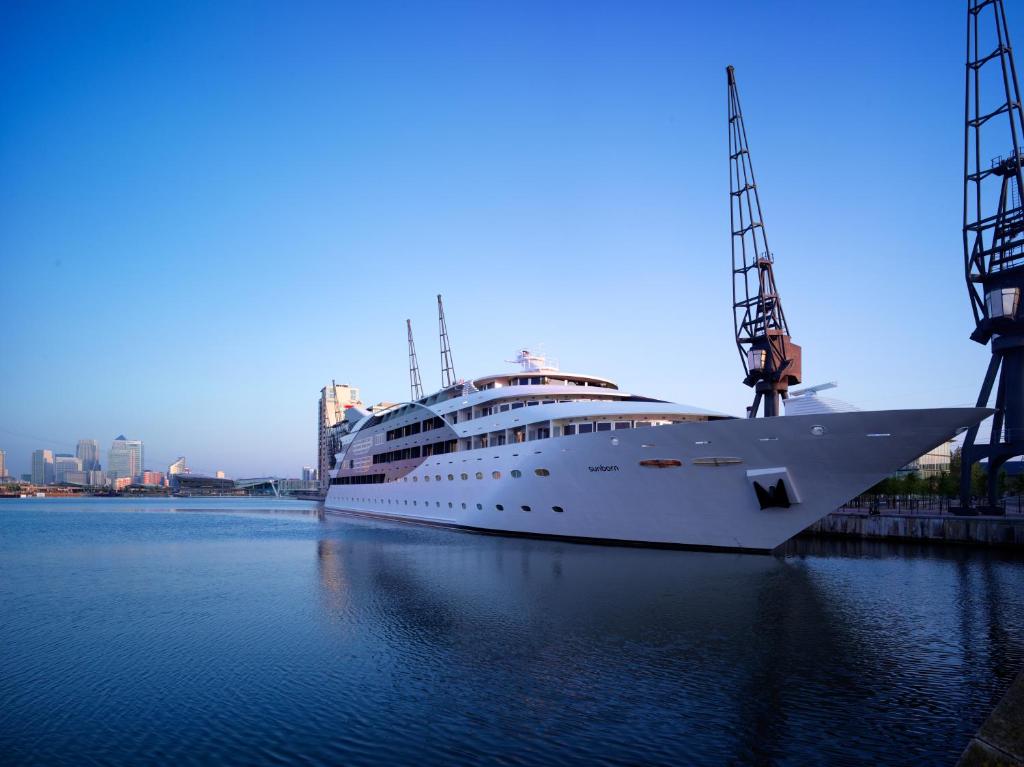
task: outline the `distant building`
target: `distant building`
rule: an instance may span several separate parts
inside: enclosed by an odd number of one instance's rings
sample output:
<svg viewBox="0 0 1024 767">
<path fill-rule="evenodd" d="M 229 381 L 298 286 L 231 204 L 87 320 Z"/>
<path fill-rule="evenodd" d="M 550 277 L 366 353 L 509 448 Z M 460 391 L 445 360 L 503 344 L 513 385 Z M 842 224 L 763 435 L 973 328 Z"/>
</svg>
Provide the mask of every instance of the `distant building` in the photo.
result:
<svg viewBox="0 0 1024 767">
<path fill-rule="evenodd" d="M 52 451 L 45 449 L 40 449 L 33 452 L 32 457 L 32 470 L 30 480 L 33 484 L 40 485 L 52 484 L 54 480 L 54 457 Z"/>
<path fill-rule="evenodd" d="M 309 466 L 304 466 L 302 470 L 302 480 L 306 482 L 315 481 L 317 477 L 316 476 L 316 470 Z"/>
<path fill-rule="evenodd" d="M 211 477 L 194 474 L 179 473 L 175 476 L 176 484 L 176 494 L 185 496 L 196 495 L 237 495 L 245 493 L 236 489 L 236 483 L 233 479 Z"/>
<path fill-rule="evenodd" d="M 924 478 L 935 476 L 949 472 L 951 467 L 951 457 L 953 441 L 951 440 L 940 445 L 899 470 L 898 474 L 904 474 L 915 473 Z"/>
<path fill-rule="evenodd" d="M 64 482 L 71 485 L 85 486 L 89 484 L 88 478 L 90 473 L 83 471 L 66 471 L 64 474 Z"/>
<path fill-rule="evenodd" d="M 132 484 L 132 477 L 119 477 L 117 478 L 112 478 L 110 483 L 113 490 L 116 492 L 123 490 Z"/>
<path fill-rule="evenodd" d="M 185 457 L 181 456 L 168 466 L 167 473 L 168 477 L 172 477 L 175 475 L 190 472 Z"/>
<path fill-rule="evenodd" d="M 8 475 L 7 476 L 6 463 L 6 455 L 4 450 L 0 450 L 0 479 L 6 479 Z"/>
<path fill-rule="evenodd" d="M 81 460 L 82 466 L 82 470 L 87 472 L 101 469 L 99 458 L 99 446 L 97 441 L 92 439 L 82 439 L 78 441 L 76 449 L 76 456 Z"/>
<path fill-rule="evenodd" d="M 165 483 L 165 476 L 163 472 L 148 470 L 144 470 L 140 476 L 140 484 L 151 486 L 163 486 Z"/>
<path fill-rule="evenodd" d="M 92 487 L 104 487 L 107 483 L 107 478 L 105 473 L 101 470 L 91 470 L 93 471 L 86 472 L 87 476 L 86 484 Z"/>
<path fill-rule="evenodd" d="M 215 478 L 222 479 L 226 478 L 225 472 L 221 470 L 219 470 L 215 472 Z"/>
<path fill-rule="evenodd" d="M 78 457 L 68 454 L 57 454 L 54 458 L 54 482 L 60 484 L 68 482 L 67 475 L 70 472 L 82 472 L 82 462 Z"/>
<path fill-rule="evenodd" d="M 362 407 L 358 389 L 342 384 L 333 384 L 322 388 L 318 408 L 318 465 L 317 472 L 321 490 L 325 491 L 329 480 L 329 470 L 333 467 L 334 457 L 338 447 L 333 428 L 345 419 L 346 410 Z"/>
<path fill-rule="evenodd" d="M 142 474 L 144 462 L 144 448 L 141 440 L 128 440 L 124 435 L 120 435 L 113 442 L 108 455 L 108 475 L 113 479 L 127 478 L 132 479 Z"/>
</svg>

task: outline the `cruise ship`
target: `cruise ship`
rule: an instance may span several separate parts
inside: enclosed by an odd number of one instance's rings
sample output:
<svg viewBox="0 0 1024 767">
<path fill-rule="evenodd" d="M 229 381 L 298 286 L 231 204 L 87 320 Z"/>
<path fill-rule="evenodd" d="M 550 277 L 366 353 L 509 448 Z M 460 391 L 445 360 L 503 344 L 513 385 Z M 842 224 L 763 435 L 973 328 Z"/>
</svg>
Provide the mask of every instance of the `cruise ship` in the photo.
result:
<svg viewBox="0 0 1024 767">
<path fill-rule="evenodd" d="M 517 356 L 518 370 L 454 382 L 429 395 L 370 411 L 348 409 L 324 504 L 325 510 L 501 534 L 537 536 L 598 542 L 767 552 L 773 549 L 891 473 L 992 413 L 980 407 L 822 413 L 761 418 L 743 418 L 620 390 L 613 381 L 597 376 L 563 372 L 540 356 L 524 350 Z"/>
</svg>

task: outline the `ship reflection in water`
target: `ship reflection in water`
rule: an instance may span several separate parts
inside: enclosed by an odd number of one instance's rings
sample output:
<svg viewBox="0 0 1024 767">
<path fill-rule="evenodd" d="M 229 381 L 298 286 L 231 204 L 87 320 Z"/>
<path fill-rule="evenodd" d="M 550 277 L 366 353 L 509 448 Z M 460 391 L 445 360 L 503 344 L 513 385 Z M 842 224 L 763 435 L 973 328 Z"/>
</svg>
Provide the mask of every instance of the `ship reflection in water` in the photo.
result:
<svg viewBox="0 0 1024 767">
<path fill-rule="evenodd" d="M 427 741 L 440 727 L 462 745 L 434 743 L 452 755 L 519 757 L 528 762 L 556 753 L 582 761 L 691 763 L 816 761 L 862 763 L 866 756 L 890 763 L 955 758 L 981 718 L 1021 665 L 1024 637 L 1020 629 L 1022 566 L 991 552 L 813 541 L 791 543 L 786 557 L 586 546 L 389 526 L 385 537 L 376 523 L 344 521 L 345 533 L 317 543 L 326 618 L 342 633 L 368 621 L 386 675 L 403 680 L 400 706 L 419 712 L 400 725 Z M 958 713 L 975 711 L 965 722 Z"/>
<path fill-rule="evenodd" d="M 13 763 L 176 762 L 399 764 L 779 764 L 951 764 L 1024 661 L 1024 564 L 1008 555 L 985 550 L 798 541 L 779 557 L 592 546 L 471 534 L 398 524 L 283 511 L 280 501 L 15 502 L 0 517 L 0 753 Z"/>
</svg>

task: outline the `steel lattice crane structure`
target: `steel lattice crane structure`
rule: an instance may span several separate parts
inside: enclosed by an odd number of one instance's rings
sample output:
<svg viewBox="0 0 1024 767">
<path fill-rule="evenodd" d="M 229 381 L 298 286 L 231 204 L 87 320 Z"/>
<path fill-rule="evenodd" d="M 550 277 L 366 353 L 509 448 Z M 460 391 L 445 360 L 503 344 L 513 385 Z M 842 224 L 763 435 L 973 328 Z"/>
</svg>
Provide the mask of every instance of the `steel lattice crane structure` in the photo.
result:
<svg viewBox="0 0 1024 767">
<path fill-rule="evenodd" d="M 439 322 L 440 347 L 442 362 L 442 388 L 448 388 L 456 383 L 454 368 L 442 301 L 442 296 L 438 293 L 437 298 Z"/>
<path fill-rule="evenodd" d="M 763 219 L 733 67 L 727 66 L 730 175 L 730 211 L 733 278 L 734 325 L 736 342 L 746 375 L 743 383 L 755 389 L 754 403 L 747 408 L 748 417 L 756 417 L 763 401 L 763 415 L 767 417 L 780 415 L 780 399 L 787 398 L 789 385 L 801 383 L 801 348 L 792 342 L 773 274 L 773 256 L 768 247 Z"/>
<path fill-rule="evenodd" d="M 410 401 L 413 402 L 423 397 L 423 390 L 415 347 L 411 327 L 411 320 L 407 319 L 408 349 L 410 377 Z"/>
<path fill-rule="evenodd" d="M 996 399 L 989 443 L 977 443 L 978 426 L 968 430 L 961 455 L 961 508 L 967 511 L 971 505 L 971 466 L 983 459 L 988 459 L 988 507 L 996 506 L 999 470 L 1008 459 L 1024 453 L 1024 319 L 1020 313 L 1020 299 L 1024 281 L 1024 211 L 1021 206 L 1022 162 L 1020 143 L 1024 134 L 1020 93 L 1002 0 L 967 0 L 963 234 L 964 270 L 976 326 L 970 338 L 983 345 L 991 342 L 991 358 L 976 405 L 986 407 L 995 386 Z"/>
</svg>

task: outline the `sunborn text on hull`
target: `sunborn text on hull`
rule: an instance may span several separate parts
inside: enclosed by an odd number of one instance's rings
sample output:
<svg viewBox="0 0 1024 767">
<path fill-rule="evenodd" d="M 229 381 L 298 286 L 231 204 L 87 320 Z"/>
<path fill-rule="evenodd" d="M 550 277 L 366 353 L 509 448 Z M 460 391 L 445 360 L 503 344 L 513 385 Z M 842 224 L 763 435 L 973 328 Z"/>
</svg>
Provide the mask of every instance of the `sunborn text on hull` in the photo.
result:
<svg viewBox="0 0 1024 767">
<path fill-rule="evenodd" d="M 623 392 L 611 381 L 595 376 L 564 373 L 525 351 L 520 357 L 521 371 L 456 382 L 414 401 L 366 411 L 355 408 L 346 411 L 325 503 L 325 509 L 492 532 L 648 544 L 767 551 L 776 547 L 894 471 L 990 413 L 981 407 L 836 413 L 745 419 Z"/>
</svg>

